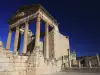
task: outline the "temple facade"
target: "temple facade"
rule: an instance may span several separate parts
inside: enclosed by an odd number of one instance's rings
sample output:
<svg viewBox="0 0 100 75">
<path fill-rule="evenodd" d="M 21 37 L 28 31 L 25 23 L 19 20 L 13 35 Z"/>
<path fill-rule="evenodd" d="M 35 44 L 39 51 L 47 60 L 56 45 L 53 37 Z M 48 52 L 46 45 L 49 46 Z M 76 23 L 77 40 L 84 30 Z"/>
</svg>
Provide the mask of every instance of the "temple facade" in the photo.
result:
<svg viewBox="0 0 100 75">
<path fill-rule="evenodd" d="M 71 67 L 70 53 L 69 38 L 68 36 L 65 36 L 61 34 L 59 30 L 57 21 L 51 16 L 47 10 L 40 5 L 38 4 L 33 4 L 33 5 L 21 7 L 16 13 L 8 22 L 9 24 L 8 36 L 7 41 L 6 48 L 2 48 L 2 46 L 0 46 L 0 75 L 34 75 L 47 74 L 54 73 L 60 71 L 64 68 L 67 67 Z M 40 26 L 42 20 L 45 24 L 45 30 L 44 41 L 40 41 L 41 34 L 40 30 L 41 24 Z M 30 21 L 31 23 L 34 19 L 36 22 L 36 32 L 33 34 L 31 30 L 29 29 Z M 15 31 L 14 49 L 13 51 L 10 51 L 10 48 L 12 36 L 13 31 L 14 33 Z M 22 37 L 22 33 L 24 37 L 23 40 L 22 52 L 20 52 L 20 38 Z M 52 29 L 50 31 L 49 29 L 49 25 Z M 2 45 L 1 43 L 0 41 L 0 45 Z"/>
</svg>

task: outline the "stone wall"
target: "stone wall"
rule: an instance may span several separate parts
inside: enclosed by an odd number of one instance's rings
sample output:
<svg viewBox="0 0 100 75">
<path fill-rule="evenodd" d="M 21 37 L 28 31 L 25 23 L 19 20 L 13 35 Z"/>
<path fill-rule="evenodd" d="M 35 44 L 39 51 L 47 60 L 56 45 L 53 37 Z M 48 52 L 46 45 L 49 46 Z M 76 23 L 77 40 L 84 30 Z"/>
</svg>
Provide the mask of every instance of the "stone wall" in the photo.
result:
<svg viewBox="0 0 100 75">
<path fill-rule="evenodd" d="M 49 58 L 51 58 L 55 56 L 54 53 L 54 31 L 52 30 L 53 31 L 49 32 Z"/>
<path fill-rule="evenodd" d="M 40 55 L 39 53 L 33 54 L 29 56 L 25 56 L 16 54 L 13 54 L 13 52 L 3 49 L 0 49 L 0 75 L 35 75 L 48 74 L 56 72 L 61 70 L 61 61 L 55 62 L 54 59 L 47 61 L 49 62 L 45 61 L 44 62 L 44 58 L 42 52 Z"/>
<path fill-rule="evenodd" d="M 57 59 L 61 57 L 61 56 L 65 56 L 68 55 L 69 43 L 69 42 L 68 38 L 67 38 L 60 33 L 56 31 L 54 31 L 54 46 L 55 58 L 57 58 Z"/>
<path fill-rule="evenodd" d="M 51 54 L 49 54 L 51 58 L 52 56 L 58 59 L 59 58 L 62 56 L 64 56 L 68 55 L 68 50 L 66 49 L 69 49 L 69 39 L 64 36 L 58 32 L 54 30 L 52 30 L 49 34 L 49 53 Z"/>
<path fill-rule="evenodd" d="M 27 69 L 28 68 L 27 61 L 28 57 L 26 56 L 18 56 L 9 51 L 8 51 L 4 49 L 3 49 L 1 50 L 0 51 L 0 60 L 1 58 L 0 63 L 0 75 L 20 75 L 18 74 L 22 75 L 26 75 Z"/>
<path fill-rule="evenodd" d="M 91 62 L 91 66 L 93 67 L 97 67 L 98 66 L 97 57 L 95 56 L 91 57 L 93 56 L 89 57 L 85 57 L 84 60 L 85 58 L 85 63 L 88 68 L 89 66 L 89 59 Z"/>
</svg>

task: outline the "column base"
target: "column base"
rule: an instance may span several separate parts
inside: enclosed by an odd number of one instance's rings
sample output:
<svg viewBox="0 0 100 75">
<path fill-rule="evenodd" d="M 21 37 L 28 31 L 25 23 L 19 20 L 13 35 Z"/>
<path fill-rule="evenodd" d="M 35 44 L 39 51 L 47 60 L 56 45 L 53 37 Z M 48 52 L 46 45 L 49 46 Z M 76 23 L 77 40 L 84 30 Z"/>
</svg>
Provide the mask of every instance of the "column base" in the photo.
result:
<svg viewBox="0 0 100 75">
<path fill-rule="evenodd" d="M 38 53 L 39 55 L 40 46 L 35 46 L 33 50 L 33 53 L 31 54 L 37 54 Z"/>
<path fill-rule="evenodd" d="M 21 56 L 28 56 L 27 53 L 20 53 Z"/>
<path fill-rule="evenodd" d="M 15 52 L 13 53 L 17 55 L 20 53 L 17 51 Z"/>
<path fill-rule="evenodd" d="M 36 46 L 35 45 L 34 50 L 39 50 L 40 48 L 40 46 Z"/>
<path fill-rule="evenodd" d="M 11 50 L 9 49 L 4 49 L 7 50 Z"/>
</svg>

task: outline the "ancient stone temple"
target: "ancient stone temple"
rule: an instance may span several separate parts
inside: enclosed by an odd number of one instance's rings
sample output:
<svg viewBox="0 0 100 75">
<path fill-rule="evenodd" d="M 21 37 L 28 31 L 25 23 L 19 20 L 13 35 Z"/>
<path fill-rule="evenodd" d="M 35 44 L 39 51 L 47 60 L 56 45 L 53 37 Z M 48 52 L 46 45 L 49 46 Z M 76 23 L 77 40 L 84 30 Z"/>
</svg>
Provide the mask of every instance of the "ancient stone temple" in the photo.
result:
<svg viewBox="0 0 100 75">
<path fill-rule="evenodd" d="M 7 41 L 6 48 L 1 48 L 0 51 L 0 75 L 33 75 L 48 74 L 60 71 L 65 67 L 69 67 L 71 66 L 70 59 L 70 54 L 69 41 L 69 37 L 62 35 L 59 30 L 57 21 L 49 14 L 47 10 L 40 5 L 38 4 L 33 4 L 33 5 L 21 7 L 16 13 L 9 21 L 9 28 L 8 37 Z M 45 23 L 45 29 L 44 42 L 40 41 L 41 34 L 40 29 L 41 26 L 40 25 L 42 21 Z M 33 34 L 29 27 L 30 23 L 34 20 L 36 21 L 36 33 Z M 10 51 L 10 48 L 12 36 L 12 32 L 15 32 L 14 49 L 13 51 Z M 19 48 L 20 42 L 20 38 L 22 37 L 22 33 L 24 37 L 23 44 L 22 53 L 21 53 Z M 50 30 L 49 31 L 49 26 L 53 28 Z"/>
</svg>

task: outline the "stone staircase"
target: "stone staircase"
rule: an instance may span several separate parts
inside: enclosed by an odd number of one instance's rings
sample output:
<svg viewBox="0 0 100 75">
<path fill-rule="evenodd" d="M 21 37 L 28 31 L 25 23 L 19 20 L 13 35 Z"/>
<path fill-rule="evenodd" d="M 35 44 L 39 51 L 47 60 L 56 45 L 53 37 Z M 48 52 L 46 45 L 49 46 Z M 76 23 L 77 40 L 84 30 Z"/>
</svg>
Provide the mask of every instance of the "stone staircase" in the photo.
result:
<svg viewBox="0 0 100 75">
<path fill-rule="evenodd" d="M 67 68 L 61 71 L 66 72 L 73 72 L 86 73 L 100 73 L 100 67 L 96 67 L 92 68 L 84 67 L 86 68 Z"/>
</svg>

